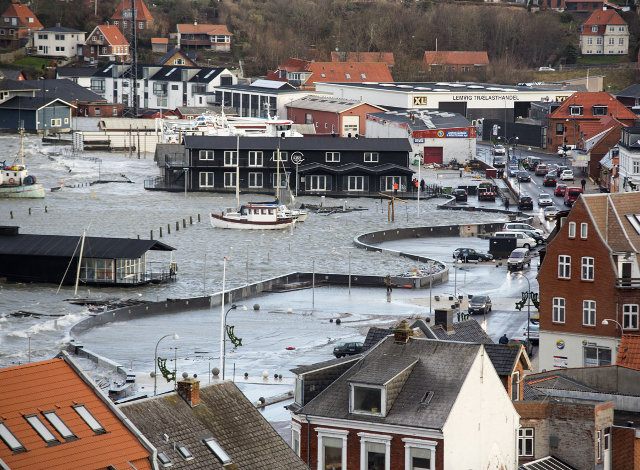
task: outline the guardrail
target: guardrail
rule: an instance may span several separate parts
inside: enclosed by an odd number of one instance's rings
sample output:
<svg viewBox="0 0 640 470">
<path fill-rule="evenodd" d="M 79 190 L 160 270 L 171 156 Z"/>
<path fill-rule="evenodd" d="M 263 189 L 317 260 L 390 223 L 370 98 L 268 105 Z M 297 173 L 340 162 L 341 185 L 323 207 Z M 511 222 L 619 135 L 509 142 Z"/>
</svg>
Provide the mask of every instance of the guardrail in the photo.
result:
<svg viewBox="0 0 640 470">
<path fill-rule="evenodd" d="M 634 288 L 640 288 L 640 278 L 617 278 L 616 281 L 616 287 L 625 289 L 626 287 L 627 289 Z"/>
</svg>

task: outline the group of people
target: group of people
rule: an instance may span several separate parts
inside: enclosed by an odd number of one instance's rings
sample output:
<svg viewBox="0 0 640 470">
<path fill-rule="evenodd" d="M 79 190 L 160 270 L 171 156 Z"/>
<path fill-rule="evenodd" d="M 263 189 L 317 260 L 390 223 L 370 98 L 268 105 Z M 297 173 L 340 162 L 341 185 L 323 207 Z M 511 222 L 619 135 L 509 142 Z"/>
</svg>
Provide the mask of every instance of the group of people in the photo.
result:
<svg viewBox="0 0 640 470">
<path fill-rule="evenodd" d="M 426 185 L 424 179 L 423 179 L 419 182 L 417 178 L 413 178 L 413 179 L 409 186 L 410 186 L 410 191 L 412 192 L 416 192 L 419 190 L 420 192 L 424 192 L 426 187 Z"/>
</svg>

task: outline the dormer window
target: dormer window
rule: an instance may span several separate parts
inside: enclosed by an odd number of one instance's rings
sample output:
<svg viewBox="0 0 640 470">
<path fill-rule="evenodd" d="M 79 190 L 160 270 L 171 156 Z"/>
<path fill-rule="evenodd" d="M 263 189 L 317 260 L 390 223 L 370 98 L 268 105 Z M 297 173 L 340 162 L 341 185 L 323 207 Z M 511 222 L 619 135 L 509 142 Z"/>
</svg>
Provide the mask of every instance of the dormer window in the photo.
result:
<svg viewBox="0 0 640 470">
<path fill-rule="evenodd" d="M 386 415 L 385 391 L 384 387 L 360 384 L 352 384 L 351 387 L 350 411 L 353 413 L 357 413 L 377 415 Z"/>
<path fill-rule="evenodd" d="M 577 106 L 573 105 L 575 106 L 569 106 L 569 114 L 572 116 L 582 116 L 583 114 L 583 106 Z"/>
<path fill-rule="evenodd" d="M 595 116 L 605 116 L 607 113 L 607 106 L 598 105 L 594 105 L 592 108 L 593 114 Z"/>
<path fill-rule="evenodd" d="M 591 31 L 594 32 L 598 32 L 598 27 L 597 25 L 593 25 L 591 28 Z"/>
</svg>

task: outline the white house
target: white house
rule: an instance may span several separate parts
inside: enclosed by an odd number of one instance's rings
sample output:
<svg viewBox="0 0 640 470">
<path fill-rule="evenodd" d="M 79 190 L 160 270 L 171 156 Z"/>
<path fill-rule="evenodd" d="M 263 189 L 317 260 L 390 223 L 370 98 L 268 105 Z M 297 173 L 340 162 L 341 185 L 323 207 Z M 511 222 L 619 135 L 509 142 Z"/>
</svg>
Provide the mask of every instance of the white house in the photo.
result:
<svg viewBox="0 0 640 470">
<path fill-rule="evenodd" d="M 629 29 L 627 24 L 615 10 L 611 9 L 594 11 L 585 22 L 581 25 L 580 38 L 580 50 L 582 55 L 627 55 L 629 46 Z"/>
<path fill-rule="evenodd" d="M 636 127 L 623 127 L 620 141 L 618 145 L 619 153 L 618 188 L 620 192 L 640 191 L 640 128 Z"/>
<path fill-rule="evenodd" d="M 85 41 L 85 32 L 69 28 L 63 27 L 58 23 L 55 27 L 46 28 L 34 33 L 33 46 L 36 52 L 35 55 L 42 57 L 67 58 L 73 58 L 78 55 L 82 55 L 82 46 Z"/>
</svg>

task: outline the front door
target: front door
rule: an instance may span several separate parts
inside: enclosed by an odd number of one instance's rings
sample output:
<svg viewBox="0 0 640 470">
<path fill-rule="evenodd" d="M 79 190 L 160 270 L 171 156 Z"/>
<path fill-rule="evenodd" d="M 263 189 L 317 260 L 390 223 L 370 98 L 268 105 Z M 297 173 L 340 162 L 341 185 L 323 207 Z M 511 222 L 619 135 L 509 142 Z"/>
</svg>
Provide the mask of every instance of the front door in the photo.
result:
<svg viewBox="0 0 640 470">
<path fill-rule="evenodd" d="M 44 54 L 48 54 L 48 47 L 47 45 L 43 45 L 43 48 L 42 53 Z"/>
</svg>

